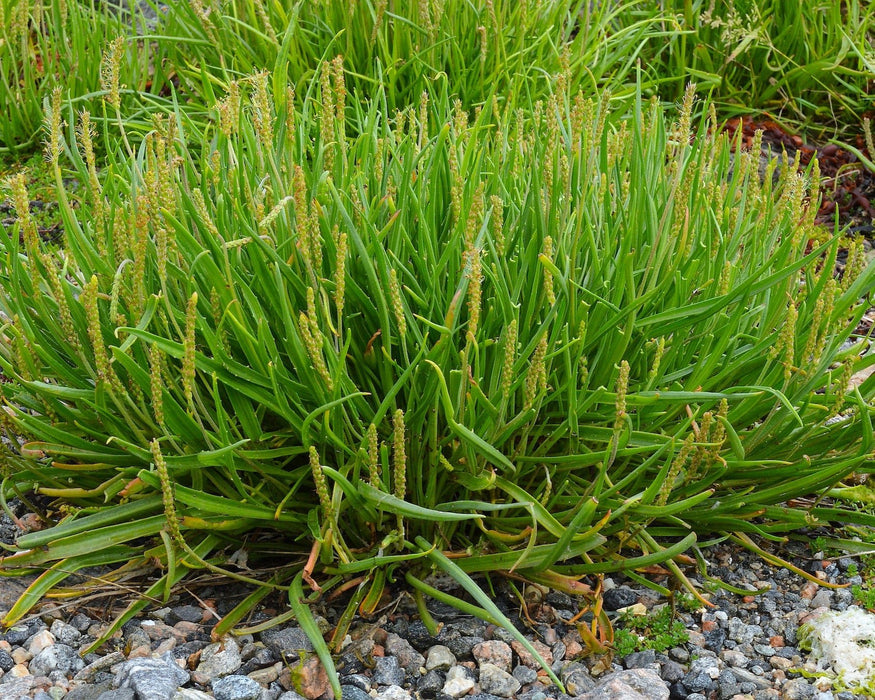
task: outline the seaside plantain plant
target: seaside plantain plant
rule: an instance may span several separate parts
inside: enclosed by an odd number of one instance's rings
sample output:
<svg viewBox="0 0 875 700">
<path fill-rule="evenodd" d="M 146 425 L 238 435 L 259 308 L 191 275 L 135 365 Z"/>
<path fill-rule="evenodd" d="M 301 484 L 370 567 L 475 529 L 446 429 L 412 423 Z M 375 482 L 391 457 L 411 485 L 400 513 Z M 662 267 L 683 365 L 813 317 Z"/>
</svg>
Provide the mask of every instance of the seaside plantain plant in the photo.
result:
<svg viewBox="0 0 875 700">
<path fill-rule="evenodd" d="M 818 521 L 874 522 L 870 515 L 825 505 L 791 506 L 793 497 L 822 493 L 871 463 L 873 378 L 851 383 L 852 375 L 874 363 L 866 339 L 853 336 L 875 277 L 855 244 L 841 279 L 833 276 L 840 238 L 815 227 L 818 176 L 786 168 L 760 182 L 757 156 L 732 148 L 713 115 L 694 125 L 691 87 L 676 115 L 638 97 L 629 110 L 612 113 L 610 98 L 589 99 L 560 74 L 548 99 L 532 103 L 523 93 L 469 112 L 438 83 L 404 110 L 390 113 L 379 85 L 371 101 L 348 100 L 341 57 L 323 63 L 301 99 L 276 99 L 266 72 L 241 80 L 217 104 L 212 125 L 202 132 L 188 125 L 180 108 L 154 118 L 153 128 L 133 150 L 110 149 L 99 168 L 94 121 L 53 96 L 48 117 L 48 155 L 60 186 L 62 161 L 82 180 L 79 202 L 58 191 L 65 234 L 60 246 L 38 240 L 23 174 L 6 182 L 19 220 L 0 232 L 0 369 L 6 442 L 1 499 L 36 496 L 66 516 L 48 529 L 23 535 L 0 563 L 0 573 L 44 571 L 2 621 L 11 624 L 83 567 L 116 566 L 103 580 L 150 571 L 158 577 L 112 628 L 201 568 L 262 587 L 216 628 L 224 633 L 269 589 L 288 590 L 291 611 L 311 636 L 338 692 L 337 677 L 307 602 L 351 579 L 351 605 L 330 642 L 337 649 L 354 609 L 371 610 L 388 577 L 402 575 L 418 600 L 430 594 L 519 634 L 472 577 L 493 572 L 585 595 L 598 612 L 597 575 L 663 564 L 695 595 L 700 595 L 675 561 L 702 538 L 729 537 L 759 552 L 750 535 L 770 538 Z M 595 649 L 611 640 L 604 613 L 580 631 Z M 450 575 L 469 596 L 464 599 L 436 590 L 426 580 L 431 571 Z M 243 546 L 249 569 L 234 564 Z"/>
</svg>

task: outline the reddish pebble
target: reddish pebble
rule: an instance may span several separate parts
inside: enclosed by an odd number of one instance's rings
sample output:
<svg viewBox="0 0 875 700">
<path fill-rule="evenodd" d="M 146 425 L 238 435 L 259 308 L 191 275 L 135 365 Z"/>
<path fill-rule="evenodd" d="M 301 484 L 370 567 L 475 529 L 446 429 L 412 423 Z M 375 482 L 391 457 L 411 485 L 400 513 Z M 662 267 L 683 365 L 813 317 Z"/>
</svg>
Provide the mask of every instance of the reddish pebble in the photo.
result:
<svg viewBox="0 0 875 700">
<path fill-rule="evenodd" d="M 777 635 L 769 638 L 769 643 L 771 647 L 776 648 L 781 648 L 785 646 L 785 642 L 783 636 Z"/>
<path fill-rule="evenodd" d="M 571 641 L 566 643 L 566 659 L 570 660 L 574 660 L 583 654 L 584 650 L 581 644 L 575 641 Z"/>
<path fill-rule="evenodd" d="M 372 650 L 372 656 L 377 657 L 381 657 L 385 656 L 385 650 L 383 646 L 378 644 L 375 644 Z"/>
<path fill-rule="evenodd" d="M 800 592 L 800 597 L 803 599 L 811 600 L 816 594 L 819 588 L 816 583 L 811 582 L 807 582 L 803 587 Z"/>
<path fill-rule="evenodd" d="M 702 623 L 702 632 L 709 632 L 715 630 L 718 626 L 717 622 L 713 620 L 704 620 Z"/>
<path fill-rule="evenodd" d="M 753 603 L 756 601 L 756 596 L 744 596 L 743 598 L 743 602 L 748 604 Z"/>
</svg>

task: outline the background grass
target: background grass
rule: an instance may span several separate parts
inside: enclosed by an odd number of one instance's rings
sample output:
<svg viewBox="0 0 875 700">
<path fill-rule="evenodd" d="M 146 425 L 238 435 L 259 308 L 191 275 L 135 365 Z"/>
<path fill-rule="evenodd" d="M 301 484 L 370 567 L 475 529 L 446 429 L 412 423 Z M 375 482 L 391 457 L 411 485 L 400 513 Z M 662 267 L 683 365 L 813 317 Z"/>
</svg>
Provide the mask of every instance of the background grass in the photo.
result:
<svg viewBox="0 0 875 700">
<path fill-rule="evenodd" d="M 4 620 L 18 619 L 73 571 L 98 564 L 118 564 L 116 576 L 162 564 L 149 595 L 166 597 L 189 568 L 206 568 L 258 585 L 288 590 L 292 608 L 310 628 L 303 586 L 318 579 L 323 590 L 362 575 L 350 611 L 374 598 L 396 568 L 413 587 L 512 628 L 469 576 L 494 570 L 579 593 L 581 577 L 662 563 L 697 596 L 675 558 L 703 539 L 732 536 L 745 547 L 816 521 L 871 523 L 871 516 L 841 507 L 788 505 L 797 495 L 822 494 L 871 463 L 873 379 L 851 381 L 871 364 L 867 338 L 854 335 L 874 279 L 856 242 L 842 276 L 833 277 L 841 238 L 814 225 L 819 183 L 817 170 L 759 174 L 759 160 L 720 134 L 718 112 L 741 95 L 765 108 L 795 91 L 820 105 L 811 75 L 780 68 L 785 84 L 775 93 L 734 63 L 745 50 L 766 66 L 788 51 L 836 54 L 838 15 L 813 9 L 798 37 L 761 22 L 772 52 L 736 44 L 719 72 L 692 41 L 729 48 L 728 18 L 704 20 L 695 3 L 659 10 L 633 2 L 593 12 L 589 3 L 447 3 L 421 3 L 409 17 L 377 4 L 301 3 L 287 12 L 260 2 L 181 5 L 152 36 L 112 43 L 103 58 L 99 89 L 30 79 L 26 97 L 44 97 L 46 152 L 65 234 L 59 245 L 40 240 L 23 175 L 6 179 L 18 222 L 0 235 L 0 360 L 5 432 L 3 498 L 39 493 L 67 514 L 55 528 L 22 536 L 3 573 L 47 569 Z M 691 73 L 706 81 L 714 99 L 700 101 L 685 87 L 677 110 L 646 96 L 658 87 L 674 98 Z M 469 598 L 448 598 L 421 580 L 435 568 L 455 577 Z M 840 57 L 846 97 L 863 99 L 863 78 L 850 51 Z M 272 577 L 234 569 L 227 550 L 253 531 L 248 560 Z M 610 641 L 609 624 L 601 618 L 589 642 L 595 650 Z M 52 45 L 64 24 L 25 31 Z M 118 21 L 78 9 L 67 14 L 101 26 Z M 815 41 L 817 21 L 832 28 L 836 41 Z M 9 128 L 28 134 L 22 111 Z M 327 664 L 329 649 L 314 631 L 318 651 Z"/>
</svg>

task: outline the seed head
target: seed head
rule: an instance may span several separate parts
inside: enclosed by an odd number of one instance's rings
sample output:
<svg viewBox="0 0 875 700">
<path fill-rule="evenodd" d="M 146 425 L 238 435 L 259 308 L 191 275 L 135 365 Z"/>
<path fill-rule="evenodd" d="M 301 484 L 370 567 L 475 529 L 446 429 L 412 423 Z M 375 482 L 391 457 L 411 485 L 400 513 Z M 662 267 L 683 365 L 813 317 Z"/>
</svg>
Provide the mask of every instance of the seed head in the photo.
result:
<svg viewBox="0 0 875 700">
<path fill-rule="evenodd" d="M 309 457 L 311 469 L 317 493 L 323 513 L 323 517 L 329 522 L 333 522 L 334 518 L 333 505 L 329 494 L 327 482 L 320 460 L 319 454 L 315 447 L 309 446 Z"/>
<path fill-rule="evenodd" d="M 556 301 L 554 286 L 553 273 L 548 267 L 544 266 L 543 275 L 543 286 L 546 299 L 549 305 L 553 306 Z M 551 236 L 545 236 L 543 243 L 542 254 L 548 261 L 552 263 L 554 254 L 553 247 L 553 240 Z"/>
<path fill-rule="evenodd" d="M 482 281 L 482 263 L 480 251 L 475 248 L 468 253 L 468 286 L 467 290 L 468 294 L 468 312 L 469 316 L 468 331 L 472 337 L 476 336 L 479 325 L 481 311 Z"/>
<path fill-rule="evenodd" d="M 334 298 L 338 322 L 338 329 L 340 328 L 342 319 L 345 301 L 346 267 L 346 259 L 348 251 L 347 235 L 345 231 L 338 234 L 338 229 L 335 225 L 334 233 L 336 248 L 336 259 L 334 279 L 335 286 L 334 293 Z"/>
<path fill-rule="evenodd" d="M 407 461 L 405 443 L 406 438 L 405 431 L 404 412 L 398 408 L 393 415 L 393 456 L 394 478 L 394 495 L 402 501 L 406 495 L 406 479 Z M 397 518 L 397 525 L 399 532 L 403 532 L 403 516 L 399 514 Z"/>
<path fill-rule="evenodd" d="M 186 311 L 184 336 L 183 341 L 183 354 L 182 375 L 183 387 L 186 403 L 190 411 L 194 411 L 193 396 L 195 373 L 195 330 L 198 295 L 195 291 L 188 300 Z"/>
<path fill-rule="evenodd" d="M 406 334 L 407 326 L 402 299 L 400 285 L 398 279 L 397 271 L 393 267 L 389 272 L 389 290 L 391 303 L 397 323 L 400 337 L 404 337 Z"/>
<path fill-rule="evenodd" d="M 169 474 L 166 462 L 161 452 L 158 438 L 151 440 L 150 447 L 154 464 L 159 478 L 161 489 L 167 529 L 174 541 L 178 543 L 184 542 L 176 509 L 172 483 Z"/>
<path fill-rule="evenodd" d="M 664 506 L 677 480 L 694 449 L 695 434 L 691 432 L 686 438 L 680 450 L 673 461 L 660 488 L 656 501 L 656 506 Z"/>
<path fill-rule="evenodd" d="M 106 93 L 104 99 L 116 110 L 120 110 L 120 87 L 119 83 L 120 67 L 124 49 L 124 37 L 118 37 L 110 43 L 106 52 L 104 53 L 100 79 L 101 83 L 101 89 Z"/>
<path fill-rule="evenodd" d="M 518 331 L 517 324 L 517 320 L 513 319 L 508 325 L 505 333 L 504 344 L 504 353 L 501 378 L 501 397 L 510 399 L 510 392 L 514 377 L 513 374 L 513 368 L 516 357 L 517 335 Z"/>
<path fill-rule="evenodd" d="M 153 344 L 150 349 L 149 359 L 150 363 L 150 390 L 152 406 L 155 420 L 158 425 L 163 425 L 165 420 L 163 401 L 163 389 L 164 387 L 161 352 L 157 344 Z"/>
<path fill-rule="evenodd" d="M 375 488 L 381 488 L 382 482 L 381 471 L 379 457 L 379 449 L 377 428 L 372 422 L 367 429 L 367 446 L 369 483 Z"/>
<path fill-rule="evenodd" d="M 62 148 L 61 141 L 62 129 L 64 125 L 61 116 L 61 86 L 56 86 L 52 91 L 50 111 L 47 116 L 48 124 L 48 139 L 46 145 L 46 151 L 47 159 L 55 170 L 59 168 L 59 160 Z"/>
<path fill-rule="evenodd" d="M 91 279 L 85 284 L 80 295 L 80 299 L 85 311 L 87 322 L 87 331 L 93 348 L 96 372 L 99 380 L 111 382 L 113 376 L 111 371 L 107 353 L 103 338 L 98 305 L 98 281 L 96 276 L 92 275 Z"/>
<path fill-rule="evenodd" d="M 253 88 L 252 92 L 253 122 L 256 133 L 263 148 L 269 151 L 273 149 L 273 120 L 268 89 L 268 74 L 265 70 L 252 77 Z"/>
<path fill-rule="evenodd" d="M 620 369 L 616 385 L 615 412 L 615 423 L 614 427 L 615 431 L 621 429 L 625 423 L 626 411 L 626 399 L 628 388 L 630 369 L 629 363 L 625 360 L 621 360 Z"/>
<path fill-rule="evenodd" d="M 496 248 L 496 252 L 499 257 L 504 257 L 506 250 L 506 243 L 503 230 L 503 200 L 497 195 L 493 195 L 489 198 L 492 210 L 490 220 L 492 237 Z"/>
</svg>

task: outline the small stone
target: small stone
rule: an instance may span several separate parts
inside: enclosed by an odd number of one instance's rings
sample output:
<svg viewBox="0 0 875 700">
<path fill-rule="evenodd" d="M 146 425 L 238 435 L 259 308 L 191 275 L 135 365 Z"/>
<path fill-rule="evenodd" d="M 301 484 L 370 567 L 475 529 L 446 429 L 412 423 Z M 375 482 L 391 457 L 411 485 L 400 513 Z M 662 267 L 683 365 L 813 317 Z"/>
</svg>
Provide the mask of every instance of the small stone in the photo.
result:
<svg viewBox="0 0 875 700">
<path fill-rule="evenodd" d="M 281 659 L 298 660 L 301 651 L 312 652 L 314 648 L 312 643 L 300 627 L 287 627 L 283 628 L 266 630 L 261 635 L 262 642 Z"/>
<path fill-rule="evenodd" d="M 662 661 L 660 672 L 660 676 L 668 683 L 674 683 L 682 680 L 685 674 L 685 668 L 680 664 L 671 660 Z"/>
<path fill-rule="evenodd" d="M 372 684 L 370 678 L 363 674 L 351 674 L 343 676 L 340 680 L 342 685 L 352 685 L 357 687 L 366 692 L 370 690 Z"/>
<path fill-rule="evenodd" d="M 129 688 L 135 691 L 141 700 L 168 700 L 176 691 L 178 687 L 189 680 L 189 674 L 181 669 L 169 653 L 158 659 L 142 659 L 128 660 L 122 664 L 115 676 L 115 685 L 120 688 Z"/>
<path fill-rule="evenodd" d="M 317 656 L 309 656 L 291 669 L 291 677 L 293 681 L 295 691 L 306 698 L 312 700 L 319 697 L 328 690 L 330 685 L 326 671 Z"/>
<path fill-rule="evenodd" d="M 422 698 L 428 699 L 435 698 L 442 689 L 445 681 L 444 675 L 437 670 L 433 670 L 420 677 L 416 685 L 417 694 Z"/>
<path fill-rule="evenodd" d="M 7 676 L 3 676 L 2 691 L 0 697 L 12 699 L 16 699 L 21 696 L 28 697 L 30 692 L 34 685 L 34 677 L 29 675 L 27 676 L 8 680 Z"/>
<path fill-rule="evenodd" d="M 769 687 L 769 682 L 751 671 L 743 668 L 731 668 L 732 671 L 740 683 L 751 683 L 758 689 L 765 689 Z"/>
<path fill-rule="evenodd" d="M 15 664 L 13 657 L 5 650 L 0 650 L 0 669 L 4 672 L 8 672 Z"/>
<path fill-rule="evenodd" d="M 195 689 L 185 688 L 181 688 L 173 696 L 172 700 L 208 700 L 214 697 L 204 692 Z"/>
<path fill-rule="evenodd" d="M 609 674 L 604 678 L 591 690 L 579 696 L 577 700 L 669 700 L 669 687 L 654 671 L 647 669 L 630 669 Z"/>
<path fill-rule="evenodd" d="M 406 675 L 397 658 L 393 656 L 375 658 L 376 664 L 373 678 L 375 683 L 385 686 L 396 685 L 400 685 L 404 682 Z"/>
<path fill-rule="evenodd" d="M 469 693 L 475 687 L 475 682 L 469 671 L 463 666 L 457 665 L 452 667 L 448 670 L 442 692 L 454 698 L 458 698 Z"/>
<path fill-rule="evenodd" d="M 176 632 L 173 627 L 161 622 L 153 620 L 144 620 L 141 624 L 141 631 L 145 634 L 147 639 L 151 641 L 161 641 L 174 636 Z M 134 645 L 132 639 L 134 635 L 130 635 L 128 641 Z"/>
<path fill-rule="evenodd" d="M 424 665 L 425 659 L 422 654 L 415 650 L 407 640 L 394 633 L 389 633 L 386 638 L 385 647 L 387 653 L 397 658 L 401 666 L 409 671 L 415 672 Z"/>
<path fill-rule="evenodd" d="M 810 608 L 830 607 L 832 603 L 832 592 L 822 587 L 811 600 Z"/>
<path fill-rule="evenodd" d="M 102 692 L 97 698 L 97 700 L 136 700 L 137 695 L 131 688 L 125 688 L 126 689 L 109 690 Z"/>
<path fill-rule="evenodd" d="M 669 654 L 670 658 L 680 663 L 685 663 L 689 661 L 690 657 L 690 653 L 685 648 L 681 647 L 674 647 L 669 650 Z"/>
<path fill-rule="evenodd" d="M 511 642 L 512 649 L 517 655 L 521 664 L 537 669 L 541 667 L 539 661 L 519 642 L 515 640 Z M 553 664 L 552 652 L 550 648 L 539 640 L 535 640 L 532 644 L 534 648 L 549 666 Z"/>
<path fill-rule="evenodd" d="M 771 657 L 770 657 L 769 661 L 772 668 L 784 671 L 786 671 L 793 666 L 793 662 L 789 659 L 785 658 L 776 655 Z"/>
<path fill-rule="evenodd" d="M 33 633 L 34 630 L 28 625 L 15 625 L 8 629 L 4 635 L 5 639 L 9 644 L 14 646 L 23 644 Z"/>
<path fill-rule="evenodd" d="M 50 630 L 58 642 L 64 644 L 71 646 L 75 644 L 81 637 L 81 632 L 74 627 L 60 620 L 55 620 L 52 624 Z"/>
<path fill-rule="evenodd" d="M 211 644 L 202 650 L 196 673 L 203 679 L 199 681 L 205 685 L 213 680 L 233 673 L 239 669 L 241 665 L 240 649 L 233 639 L 228 638 L 223 641 Z"/>
<path fill-rule="evenodd" d="M 448 647 L 441 645 L 434 645 L 428 650 L 428 654 L 425 663 L 425 667 L 427 671 L 438 670 L 446 670 L 455 665 L 456 659 Z"/>
<path fill-rule="evenodd" d="M 746 655 L 733 649 L 725 649 L 720 652 L 720 657 L 728 666 L 744 668 L 748 663 L 748 659 Z"/>
<path fill-rule="evenodd" d="M 238 675 L 229 675 L 222 678 L 216 679 L 212 684 L 212 689 L 216 700 L 260 700 L 262 691 L 262 687 L 256 682 L 246 676 Z"/>
<path fill-rule="evenodd" d="M 704 648 L 715 652 L 719 652 L 722 649 L 727 636 L 726 631 L 718 627 L 704 633 Z"/>
<path fill-rule="evenodd" d="M 784 684 L 781 690 L 781 700 L 809 700 L 814 698 L 817 694 L 817 689 L 803 678 L 798 678 L 789 680 Z"/>
<path fill-rule="evenodd" d="M 81 681 L 88 682 L 92 680 L 96 674 L 110 668 L 115 665 L 125 661 L 125 655 L 121 652 L 117 651 L 107 654 L 106 656 L 100 657 L 77 672 L 74 677 L 74 681 Z"/>
<path fill-rule="evenodd" d="M 740 644 L 748 643 L 751 644 L 755 636 L 755 631 L 750 626 L 746 624 L 738 618 L 733 617 L 728 620 L 727 627 L 728 638 Z"/>
<path fill-rule="evenodd" d="M 64 696 L 64 700 L 97 700 L 102 693 L 107 692 L 112 692 L 112 679 L 96 684 L 90 684 L 76 685 Z"/>
<path fill-rule="evenodd" d="M 512 675 L 523 685 L 534 683 L 537 679 L 537 673 L 535 670 L 521 664 L 513 668 Z"/>
<path fill-rule="evenodd" d="M 380 690 L 376 697 L 379 700 L 411 700 L 411 694 L 406 690 L 397 685 L 391 685 Z"/>
<path fill-rule="evenodd" d="M 799 595 L 801 599 L 806 600 L 812 600 L 815 596 L 820 587 L 816 584 L 812 582 L 807 582 L 802 588 Z"/>
<path fill-rule="evenodd" d="M 342 700 L 372 700 L 370 695 L 359 687 L 352 685 L 341 685 Z M 300 695 L 294 694 L 296 696 L 295 700 L 301 697 Z M 287 699 L 292 700 L 292 698 Z"/>
<path fill-rule="evenodd" d="M 180 605 L 172 608 L 165 619 L 167 623 L 172 625 L 180 621 L 185 621 L 195 623 L 201 623 L 204 619 L 204 609 L 200 607 L 192 605 Z"/>
<path fill-rule="evenodd" d="M 488 640 L 475 645 L 472 650 L 472 654 L 479 665 L 488 664 L 494 665 L 506 672 L 510 672 L 512 661 L 512 651 L 511 646 L 502 641 L 496 640 Z"/>
<path fill-rule="evenodd" d="M 590 691 L 595 688 L 596 682 L 585 668 L 572 669 L 572 671 L 563 675 L 563 682 L 568 692 L 574 696 L 581 695 Z"/>
<path fill-rule="evenodd" d="M 520 689 L 521 685 L 519 681 L 511 674 L 495 664 L 484 662 L 480 664 L 480 672 L 479 681 L 481 689 L 485 692 L 502 697 L 511 697 Z"/>
<path fill-rule="evenodd" d="M 246 675 L 263 686 L 268 686 L 278 679 L 283 666 L 282 662 L 277 663 L 277 664 L 264 668 L 252 671 Z"/>
<path fill-rule="evenodd" d="M 630 606 L 637 602 L 639 596 L 636 592 L 625 586 L 622 586 L 603 592 L 603 606 L 605 610 L 613 611 Z"/>
<path fill-rule="evenodd" d="M 84 667 L 84 662 L 73 648 L 65 644 L 58 643 L 45 648 L 36 655 L 30 662 L 29 670 L 33 676 L 47 676 L 54 671 L 60 671 L 66 674 L 74 674 Z"/>
<path fill-rule="evenodd" d="M 623 664 L 627 669 L 638 668 L 645 668 L 656 662 L 656 658 L 655 651 L 651 649 L 641 651 L 628 654 L 623 660 Z"/>
<path fill-rule="evenodd" d="M 55 644 L 56 643 L 56 639 L 53 634 L 46 629 L 43 629 L 35 634 L 31 639 L 28 648 L 29 653 L 35 656 L 42 650 Z"/>
<path fill-rule="evenodd" d="M 6 677 L 15 678 L 19 678 L 31 675 L 27 665 L 23 663 L 18 663 L 11 668 Z"/>
</svg>

